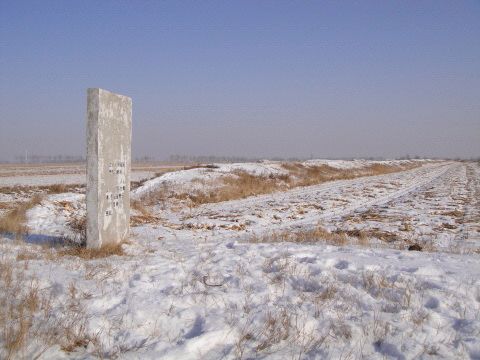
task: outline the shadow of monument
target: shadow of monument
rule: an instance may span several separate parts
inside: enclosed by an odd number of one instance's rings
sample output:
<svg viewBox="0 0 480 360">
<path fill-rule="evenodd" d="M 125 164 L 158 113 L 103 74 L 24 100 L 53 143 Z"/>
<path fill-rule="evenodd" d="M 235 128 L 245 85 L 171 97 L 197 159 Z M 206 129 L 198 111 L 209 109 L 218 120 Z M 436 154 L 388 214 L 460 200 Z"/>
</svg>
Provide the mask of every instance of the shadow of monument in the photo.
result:
<svg viewBox="0 0 480 360">
<path fill-rule="evenodd" d="M 11 240 L 20 240 L 26 243 L 40 245 L 45 245 L 51 247 L 55 247 L 68 245 L 72 245 L 72 240 L 66 238 L 61 236 L 57 236 L 41 234 L 24 234 L 20 235 L 13 233 L 4 232 L 0 232 L 0 235 Z"/>
</svg>

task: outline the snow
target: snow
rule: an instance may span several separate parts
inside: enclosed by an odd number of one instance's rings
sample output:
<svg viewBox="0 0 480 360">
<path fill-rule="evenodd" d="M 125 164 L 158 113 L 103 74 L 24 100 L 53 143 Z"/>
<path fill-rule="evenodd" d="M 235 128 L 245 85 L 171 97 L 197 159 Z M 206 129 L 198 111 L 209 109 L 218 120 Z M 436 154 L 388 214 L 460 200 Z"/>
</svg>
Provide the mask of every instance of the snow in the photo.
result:
<svg viewBox="0 0 480 360">
<path fill-rule="evenodd" d="M 64 193 L 50 195 L 39 205 L 27 211 L 28 225 L 33 234 L 39 234 L 62 238 L 75 238 L 75 233 L 66 225 L 72 217 L 73 212 L 77 217 L 86 216 L 85 194 Z"/>
<path fill-rule="evenodd" d="M 60 314 L 69 297 L 69 284 L 74 283 L 80 294 L 87 294 L 79 300 L 86 313 L 89 334 L 97 334 L 98 342 L 66 354 L 58 347 L 51 347 L 39 358 L 91 358 L 100 351 L 106 357 L 161 359 L 212 359 L 265 358 L 269 359 L 360 358 L 378 359 L 445 358 L 478 358 L 480 354 L 480 275 L 478 218 L 479 164 L 475 163 L 439 162 L 402 172 L 372 177 L 338 181 L 193 208 L 174 208 L 166 204 L 154 206 L 151 212 L 160 217 L 159 223 L 132 227 L 131 243 L 123 245 L 127 255 L 87 261 L 74 257 L 61 257 L 53 261 L 43 258 L 28 261 L 28 272 L 39 277 L 43 288 L 55 290 L 53 312 Z M 329 229 L 375 229 L 404 234 L 404 238 L 392 243 L 373 239 L 365 247 L 353 242 L 338 246 L 329 245 L 318 238 L 309 243 L 251 243 L 250 237 L 275 231 L 297 231 L 311 228 L 319 224 Z M 59 194 L 50 196 L 28 212 L 28 225 L 32 233 L 69 236 L 68 218 L 84 215 L 83 194 Z M 218 179 L 239 169 L 259 174 L 284 171 L 277 163 L 221 165 L 217 168 L 200 168 L 170 173 L 147 182 L 134 193 L 136 197 L 165 183 L 191 189 L 198 185 L 197 179 Z M 20 244 L 4 239 L 0 243 L 3 258 L 13 258 L 25 248 L 42 253 L 42 246 Z M 406 251 L 399 247 L 410 238 L 437 246 L 433 251 Z M 438 227 L 444 223 L 459 225 L 453 210 L 461 211 L 462 226 L 448 229 Z M 31 358 L 40 352 L 40 346 L 30 343 L 24 355 Z M 398 230 L 407 216 L 411 227 L 408 231 Z M 336 166 L 361 166 L 337 161 Z"/>
<path fill-rule="evenodd" d="M 0 168 L 0 187 L 19 186 L 46 186 L 55 184 L 74 185 L 83 185 L 86 181 L 86 171 L 85 164 L 3 164 Z M 157 165 L 153 164 L 149 165 L 136 164 L 132 171 L 131 176 L 132 181 L 141 181 L 153 177 L 156 172 L 168 166 Z"/>
<path fill-rule="evenodd" d="M 312 166 L 325 165 L 335 168 L 340 169 L 357 169 L 368 166 L 377 164 L 395 166 L 401 166 L 408 165 L 414 163 L 418 163 L 430 161 L 428 159 L 402 160 L 367 160 L 363 159 L 347 160 L 332 160 L 314 159 L 312 160 L 306 160 L 303 164 Z"/>
<path fill-rule="evenodd" d="M 203 190 L 218 186 L 218 181 L 225 176 L 229 176 L 236 171 L 242 171 L 254 175 L 264 176 L 277 175 L 285 175 L 289 172 L 282 166 L 283 162 L 275 161 L 264 161 L 256 163 L 213 164 L 208 167 L 201 167 L 188 170 L 169 173 L 163 175 L 145 182 L 142 186 L 134 190 L 132 196 L 138 198 L 162 186 L 170 186 L 178 191 L 194 190 L 201 189 Z M 306 166 L 313 166 L 326 165 L 340 169 L 358 169 L 376 164 L 382 164 L 392 166 L 403 166 L 415 163 L 421 164 L 427 160 L 390 160 L 382 161 L 360 160 L 347 161 L 345 160 L 310 160 L 300 163 Z M 201 179 L 203 182 L 194 182 L 195 179 Z"/>
<path fill-rule="evenodd" d="M 147 181 L 132 192 L 132 197 L 137 199 L 151 191 L 155 190 L 162 186 L 169 186 L 173 188 L 177 191 L 190 191 L 200 189 L 204 190 L 208 188 L 213 188 L 218 185 L 218 180 L 226 176 L 230 176 L 235 171 L 243 171 L 253 175 L 259 175 L 263 176 L 287 174 L 289 172 L 282 168 L 281 162 L 263 162 L 261 163 L 245 163 L 223 164 L 212 164 L 208 167 L 202 167 L 181 171 L 167 173 L 159 177 Z M 202 180 L 200 182 L 194 180 Z"/>
</svg>

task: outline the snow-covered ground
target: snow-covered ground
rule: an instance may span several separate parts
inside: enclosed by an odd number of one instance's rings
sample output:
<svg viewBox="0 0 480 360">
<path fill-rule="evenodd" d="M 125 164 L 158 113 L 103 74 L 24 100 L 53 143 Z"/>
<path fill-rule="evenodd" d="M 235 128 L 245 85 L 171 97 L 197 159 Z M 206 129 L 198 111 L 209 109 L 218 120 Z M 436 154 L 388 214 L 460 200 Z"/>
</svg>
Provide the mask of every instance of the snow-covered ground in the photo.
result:
<svg viewBox="0 0 480 360">
<path fill-rule="evenodd" d="M 230 175 L 236 171 L 243 171 L 252 175 L 263 176 L 272 176 L 288 174 L 288 171 L 282 166 L 283 162 L 275 161 L 262 161 L 264 162 L 250 163 L 214 164 L 211 166 L 195 168 L 186 171 L 172 172 L 145 182 L 142 186 L 134 191 L 133 198 L 139 198 L 151 191 L 163 186 L 175 188 L 175 191 L 193 191 L 218 186 L 218 180 Z M 368 166 L 379 164 L 390 166 L 405 166 L 425 163 L 428 160 L 387 160 L 383 161 L 357 160 L 348 161 L 344 160 L 309 160 L 300 164 L 307 166 L 319 166 L 324 165 L 338 169 L 347 169 L 352 170 L 364 168 Z"/>
<path fill-rule="evenodd" d="M 237 200 L 191 207 L 165 203 L 148 208 L 155 221 L 132 228 L 131 242 L 123 246 L 127 255 L 86 261 L 75 257 L 52 257 L 49 250 L 34 244 L 22 244 L 4 238 L 0 243 L 1 260 L 6 261 L 26 252 L 35 253 L 32 260 L 16 261 L 28 274 L 37 277 L 41 288 L 52 297 L 53 319 L 68 316 L 74 283 L 76 304 L 83 309 L 86 332 L 96 339 L 68 354 L 55 345 L 45 347 L 41 342 L 29 342 L 23 352 L 24 358 L 69 358 L 108 357 L 166 359 L 244 359 L 257 358 L 280 359 L 347 359 L 480 358 L 480 195 L 480 167 L 478 163 L 427 162 L 423 166 L 397 173 L 337 181 Z M 30 233 L 60 237 L 72 235 L 67 223 L 71 217 L 84 215 L 83 194 L 58 194 L 52 195 L 28 213 Z M 174 172 L 148 182 L 134 192 L 135 199 L 168 183 L 187 190 L 214 184 L 204 178 L 216 179 L 237 169 L 264 174 L 285 171 L 277 163 L 231 165 Z M 312 239 L 311 243 L 252 243 L 251 239 L 268 238 L 269 233 L 305 231 L 319 225 L 332 231 L 363 230 L 373 237 L 361 244 L 355 239 L 335 247 L 320 239 Z M 419 244 L 429 251 L 406 251 L 404 245 Z M 340 168 L 358 168 L 369 164 L 339 163 Z M 386 241 L 374 234 L 393 233 L 396 238 Z"/>
<path fill-rule="evenodd" d="M 74 185 L 84 185 L 86 181 L 86 165 L 82 163 L 78 164 L 0 164 L 0 187 L 23 186 L 47 186 L 55 184 Z M 182 168 L 182 166 L 177 164 L 171 165 L 153 164 L 134 164 L 132 168 L 131 177 L 131 181 L 142 181 L 154 177 L 156 172 L 161 172 L 167 169 Z"/>
</svg>

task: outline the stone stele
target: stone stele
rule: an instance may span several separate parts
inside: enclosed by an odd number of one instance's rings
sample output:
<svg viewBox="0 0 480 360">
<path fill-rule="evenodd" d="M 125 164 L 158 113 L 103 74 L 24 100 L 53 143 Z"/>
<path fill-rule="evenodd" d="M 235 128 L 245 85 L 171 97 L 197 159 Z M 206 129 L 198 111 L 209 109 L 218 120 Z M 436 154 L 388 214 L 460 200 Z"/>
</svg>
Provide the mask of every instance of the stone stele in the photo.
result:
<svg viewBox="0 0 480 360">
<path fill-rule="evenodd" d="M 99 248 L 105 245 L 119 243 L 128 238 L 129 232 L 130 208 L 130 195 L 131 135 L 132 100 L 128 97 L 120 95 L 98 88 L 89 88 L 87 92 L 87 189 L 86 194 L 87 216 L 87 223 L 86 240 L 88 248 Z"/>
</svg>

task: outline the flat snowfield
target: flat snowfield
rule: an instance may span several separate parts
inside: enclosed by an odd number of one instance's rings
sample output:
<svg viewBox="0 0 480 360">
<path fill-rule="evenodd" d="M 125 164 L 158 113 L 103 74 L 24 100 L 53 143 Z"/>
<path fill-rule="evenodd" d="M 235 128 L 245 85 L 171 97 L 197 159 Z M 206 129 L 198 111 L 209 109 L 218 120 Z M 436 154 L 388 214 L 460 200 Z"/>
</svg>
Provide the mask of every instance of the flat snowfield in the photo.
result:
<svg viewBox="0 0 480 360">
<path fill-rule="evenodd" d="M 0 236 L 0 272 L 0 293 L 0 358 L 77 359 L 93 358 L 162 359 L 480 359 L 480 166 L 478 162 L 416 161 L 405 162 L 333 161 L 316 160 L 293 166 L 279 163 L 221 164 L 167 173 L 144 182 L 132 192 L 133 201 L 131 238 L 117 255 L 88 259 L 64 250 L 70 246 L 51 245 L 65 240 L 82 241 L 74 224 L 86 214 L 82 191 L 46 195 L 26 212 L 27 235 L 24 242 Z M 306 186 L 304 173 L 313 174 L 313 167 L 330 171 L 330 180 Z M 29 316 L 21 336 L 19 316 L 14 308 L 22 300 Z M 238 192 L 238 186 L 252 183 L 264 186 L 257 194 Z M 0 193 L 0 204 L 24 199 L 22 193 Z M 381 173 L 366 173 L 365 169 L 378 166 L 399 168 Z"/>
<path fill-rule="evenodd" d="M 86 181 L 86 173 L 85 164 L 53 164 L 0 164 L 0 187 L 13 186 L 46 186 L 55 184 L 74 185 L 84 185 Z M 163 165 L 153 163 L 143 164 L 139 164 L 134 164 L 132 168 L 131 177 L 131 181 L 141 181 L 145 179 L 150 178 L 156 173 L 161 172 L 166 169 L 181 168 L 179 164 Z"/>
</svg>

